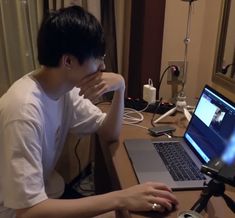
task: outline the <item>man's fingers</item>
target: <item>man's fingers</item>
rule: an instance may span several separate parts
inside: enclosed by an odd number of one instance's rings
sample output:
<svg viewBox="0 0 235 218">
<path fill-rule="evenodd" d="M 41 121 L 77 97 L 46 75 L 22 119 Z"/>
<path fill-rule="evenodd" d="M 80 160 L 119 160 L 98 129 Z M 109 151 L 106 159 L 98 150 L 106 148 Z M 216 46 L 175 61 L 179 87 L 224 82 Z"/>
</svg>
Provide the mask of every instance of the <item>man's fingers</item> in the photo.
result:
<svg viewBox="0 0 235 218">
<path fill-rule="evenodd" d="M 171 188 L 170 188 L 166 185 L 163 183 L 153 183 L 153 187 L 156 189 L 166 190 L 170 192 L 172 192 Z"/>
<path fill-rule="evenodd" d="M 104 84 L 102 83 L 98 83 L 100 84 L 96 84 L 90 87 L 86 87 L 86 86 L 81 88 L 80 94 L 83 95 L 87 96 L 88 95 L 93 92 L 95 93 L 100 91 L 99 90 L 103 88 L 104 86 Z"/>
<path fill-rule="evenodd" d="M 81 90 L 80 95 L 84 95 L 84 97 L 89 99 L 92 100 L 96 98 L 100 97 L 106 92 L 106 88 L 107 89 L 105 84 L 99 84 L 95 86 L 85 90 Z"/>
<path fill-rule="evenodd" d="M 101 80 L 101 73 L 95 73 L 90 75 L 89 75 L 83 78 L 78 82 L 77 86 L 80 87 L 87 85 L 91 83 L 98 83 L 96 82 Z"/>
<path fill-rule="evenodd" d="M 178 202 L 175 196 L 170 192 L 163 190 L 157 190 L 155 191 L 154 192 L 154 196 L 162 198 L 167 199 L 174 204 L 178 204 Z"/>
</svg>

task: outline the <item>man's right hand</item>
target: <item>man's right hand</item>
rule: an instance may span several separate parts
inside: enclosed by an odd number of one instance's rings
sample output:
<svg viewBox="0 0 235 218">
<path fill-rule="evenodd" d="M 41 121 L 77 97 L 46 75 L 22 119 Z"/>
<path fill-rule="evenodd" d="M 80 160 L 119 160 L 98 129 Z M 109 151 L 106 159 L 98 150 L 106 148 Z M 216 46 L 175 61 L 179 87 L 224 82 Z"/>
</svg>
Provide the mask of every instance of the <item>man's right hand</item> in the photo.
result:
<svg viewBox="0 0 235 218">
<path fill-rule="evenodd" d="M 99 72 L 85 77 L 76 85 L 81 89 L 80 94 L 85 96 L 83 97 L 93 100 L 101 96 L 105 93 L 112 91 L 124 90 L 125 88 L 125 84 L 124 80 L 122 76 L 118 74 L 110 72 Z"/>
<path fill-rule="evenodd" d="M 120 198 L 119 198 L 121 202 L 122 208 L 132 211 L 148 211 L 153 210 L 153 205 L 155 204 L 158 206 L 155 210 L 159 212 L 163 212 L 166 210 L 171 211 L 178 203 L 177 199 L 176 198 L 173 194 L 170 188 L 165 185 L 165 184 L 153 182 L 147 182 L 147 183 L 136 185 L 131 187 L 127 189 L 121 190 L 119 194 L 118 194 Z"/>
</svg>

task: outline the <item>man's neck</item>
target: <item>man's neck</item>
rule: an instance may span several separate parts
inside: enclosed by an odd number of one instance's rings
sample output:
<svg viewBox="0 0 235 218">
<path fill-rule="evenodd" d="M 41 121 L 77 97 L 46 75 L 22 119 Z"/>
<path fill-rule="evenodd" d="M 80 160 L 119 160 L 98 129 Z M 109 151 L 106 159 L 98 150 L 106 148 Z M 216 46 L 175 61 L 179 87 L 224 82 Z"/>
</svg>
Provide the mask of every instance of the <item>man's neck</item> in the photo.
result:
<svg viewBox="0 0 235 218">
<path fill-rule="evenodd" d="M 63 73 L 59 68 L 50 68 L 44 67 L 34 73 L 33 76 L 37 81 L 40 85 L 44 92 L 52 99 L 57 100 L 67 92 L 73 88 L 72 86 L 68 84 L 64 75 L 64 71 Z"/>
</svg>

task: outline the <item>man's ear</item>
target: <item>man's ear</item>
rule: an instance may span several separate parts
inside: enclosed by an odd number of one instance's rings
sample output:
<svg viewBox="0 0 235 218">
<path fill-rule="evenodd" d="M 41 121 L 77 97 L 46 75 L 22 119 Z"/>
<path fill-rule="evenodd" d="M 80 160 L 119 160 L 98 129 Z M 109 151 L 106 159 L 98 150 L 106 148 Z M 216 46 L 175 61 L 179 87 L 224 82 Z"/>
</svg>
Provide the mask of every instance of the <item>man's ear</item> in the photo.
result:
<svg viewBox="0 0 235 218">
<path fill-rule="evenodd" d="M 65 54 L 65 55 L 62 56 L 61 61 L 61 65 L 67 69 L 67 70 L 71 70 L 73 67 L 74 58 L 70 55 Z"/>
</svg>

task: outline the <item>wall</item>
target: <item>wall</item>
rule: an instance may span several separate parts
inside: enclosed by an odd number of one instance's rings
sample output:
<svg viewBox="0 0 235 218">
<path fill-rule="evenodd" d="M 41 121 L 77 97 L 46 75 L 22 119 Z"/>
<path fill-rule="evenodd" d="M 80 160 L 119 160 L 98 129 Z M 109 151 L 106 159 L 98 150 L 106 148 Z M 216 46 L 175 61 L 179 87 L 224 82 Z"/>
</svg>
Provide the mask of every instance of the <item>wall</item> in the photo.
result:
<svg viewBox="0 0 235 218">
<path fill-rule="evenodd" d="M 215 55 L 219 19 L 221 15 L 221 6 L 222 0 L 199 0 L 193 2 L 193 7 L 191 21 L 191 28 L 189 37 L 191 40 L 188 46 L 188 67 L 187 80 L 185 88 L 185 92 L 188 98 L 191 99 L 197 97 L 200 93 L 205 84 L 209 84 L 223 92 L 229 98 L 235 99 L 235 94 L 229 92 L 212 83 L 211 79 Z M 189 3 L 179 0 L 166 0 L 166 9 L 165 18 L 164 37 L 162 59 L 162 68 L 161 73 L 167 67 L 168 61 L 183 60 L 184 56 L 184 45 L 183 41 L 185 37 Z M 171 98 L 171 86 L 167 84 L 166 77 L 165 75 L 161 88 L 161 96 L 165 98 Z"/>
</svg>

